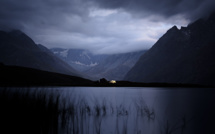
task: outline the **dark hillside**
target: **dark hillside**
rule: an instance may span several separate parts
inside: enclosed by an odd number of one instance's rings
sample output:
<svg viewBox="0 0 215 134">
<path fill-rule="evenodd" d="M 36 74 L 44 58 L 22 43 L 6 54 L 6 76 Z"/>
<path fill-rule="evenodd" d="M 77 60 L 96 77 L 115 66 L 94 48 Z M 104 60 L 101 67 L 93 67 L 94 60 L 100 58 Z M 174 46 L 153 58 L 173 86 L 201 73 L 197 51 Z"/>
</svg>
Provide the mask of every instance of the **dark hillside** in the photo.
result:
<svg viewBox="0 0 215 134">
<path fill-rule="evenodd" d="M 213 14 L 206 20 L 200 19 L 186 27 L 179 29 L 175 26 L 170 29 L 160 38 L 150 50 L 143 54 L 137 63 L 126 75 L 125 80 L 148 83 L 180 83 L 185 84 L 187 83 L 192 84 L 211 85 L 215 85 L 215 61 L 214 63 L 215 55 L 215 14 Z"/>
<path fill-rule="evenodd" d="M 79 86 L 92 85 L 92 81 L 82 78 L 74 76 L 72 76 L 56 73 L 38 70 L 36 69 L 22 67 L 14 66 L 6 66 L 1 64 L 0 69 L 0 86 Z"/>
</svg>

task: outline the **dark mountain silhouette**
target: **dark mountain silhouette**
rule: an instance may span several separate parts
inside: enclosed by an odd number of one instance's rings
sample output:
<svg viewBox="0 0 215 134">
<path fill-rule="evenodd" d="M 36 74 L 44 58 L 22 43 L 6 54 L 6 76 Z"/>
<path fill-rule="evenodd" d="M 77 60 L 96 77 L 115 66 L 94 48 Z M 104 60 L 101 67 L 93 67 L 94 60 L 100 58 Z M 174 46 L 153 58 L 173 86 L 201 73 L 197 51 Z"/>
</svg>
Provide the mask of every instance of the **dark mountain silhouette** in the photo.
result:
<svg viewBox="0 0 215 134">
<path fill-rule="evenodd" d="M 180 30 L 175 26 L 168 30 L 155 44 L 151 49 L 141 56 L 139 60 L 133 68 L 129 71 L 125 77 L 125 80 L 149 83 L 153 82 L 166 83 L 186 83 L 208 85 L 215 85 L 215 61 L 214 63 L 215 55 L 215 14 L 212 14 L 209 18 L 205 19 L 200 19 L 190 24 L 186 27 L 182 27 Z"/>
<path fill-rule="evenodd" d="M 93 82 L 89 80 L 75 76 L 73 76 L 62 74 L 45 71 L 41 71 L 41 70 L 23 67 L 17 66 L 8 66 L 1 64 L 0 65 L 0 86 L 92 86 Z"/>
<path fill-rule="evenodd" d="M 71 67 L 66 63 L 57 57 L 51 52 L 46 48 L 44 46 L 35 44 L 35 43 L 32 39 L 22 32 L 18 30 L 13 30 L 15 31 L 8 32 L 0 31 L 0 62 L 6 65 L 12 65 L 26 67 L 33 68 L 46 71 L 59 73 L 77 76 L 81 76 L 76 70 Z"/>
</svg>

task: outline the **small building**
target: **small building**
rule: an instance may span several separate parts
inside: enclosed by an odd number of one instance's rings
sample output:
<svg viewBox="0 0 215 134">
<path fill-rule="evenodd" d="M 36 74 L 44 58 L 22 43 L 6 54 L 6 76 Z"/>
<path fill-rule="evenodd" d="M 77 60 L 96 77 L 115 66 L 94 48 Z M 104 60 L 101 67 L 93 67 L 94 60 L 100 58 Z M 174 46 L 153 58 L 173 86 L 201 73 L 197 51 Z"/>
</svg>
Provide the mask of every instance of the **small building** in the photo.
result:
<svg viewBox="0 0 215 134">
<path fill-rule="evenodd" d="M 109 83 L 114 84 L 117 82 L 115 80 L 111 80 L 110 82 L 109 80 Z"/>
</svg>

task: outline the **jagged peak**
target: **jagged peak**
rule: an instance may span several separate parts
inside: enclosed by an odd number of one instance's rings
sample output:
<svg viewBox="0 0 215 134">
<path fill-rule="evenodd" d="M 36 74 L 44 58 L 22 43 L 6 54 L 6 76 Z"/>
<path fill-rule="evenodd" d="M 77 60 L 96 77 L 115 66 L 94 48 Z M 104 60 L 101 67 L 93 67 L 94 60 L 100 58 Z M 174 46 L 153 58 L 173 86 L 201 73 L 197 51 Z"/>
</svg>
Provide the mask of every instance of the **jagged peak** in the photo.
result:
<svg viewBox="0 0 215 134">
<path fill-rule="evenodd" d="M 179 31 L 179 29 L 177 28 L 178 27 L 174 25 L 174 26 L 167 31 L 168 32 L 175 31 Z"/>
<path fill-rule="evenodd" d="M 177 26 L 175 25 L 170 29 L 177 29 L 178 30 Z"/>
<path fill-rule="evenodd" d="M 185 32 L 188 30 L 187 27 L 181 26 L 180 31 Z"/>
<path fill-rule="evenodd" d="M 179 31 L 179 28 L 178 30 L 177 26 L 174 25 L 174 26 L 167 31 L 166 34 L 173 34 Z"/>
</svg>

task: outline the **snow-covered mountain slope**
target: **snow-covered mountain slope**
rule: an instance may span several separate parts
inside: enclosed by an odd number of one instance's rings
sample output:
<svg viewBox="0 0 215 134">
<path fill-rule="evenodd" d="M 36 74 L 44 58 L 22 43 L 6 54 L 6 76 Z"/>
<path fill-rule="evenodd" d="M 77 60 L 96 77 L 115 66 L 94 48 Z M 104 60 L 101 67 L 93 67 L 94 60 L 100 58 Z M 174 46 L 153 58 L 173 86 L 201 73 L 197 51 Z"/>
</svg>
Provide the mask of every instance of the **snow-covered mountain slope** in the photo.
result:
<svg viewBox="0 0 215 134">
<path fill-rule="evenodd" d="M 99 64 L 100 64 L 100 62 L 104 60 L 108 55 L 95 55 L 90 52 L 90 51 L 82 49 L 67 49 L 57 48 L 53 48 L 51 49 L 50 49 L 54 54 L 66 62 L 74 68 L 82 72 L 88 70 L 93 67 Z"/>
<path fill-rule="evenodd" d="M 67 49 L 57 48 L 54 48 L 50 49 L 53 53 L 65 61 L 69 64 L 74 68 L 95 79 L 105 78 L 109 80 L 114 79 L 118 80 L 122 80 L 125 74 L 132 68 L 139 58 L 146 50 L 142 51 L 119 54 L 116 54 L 108 55 L 102 54 L 96 55 L 87 50 L 79 49 Z"/>
</svg>

